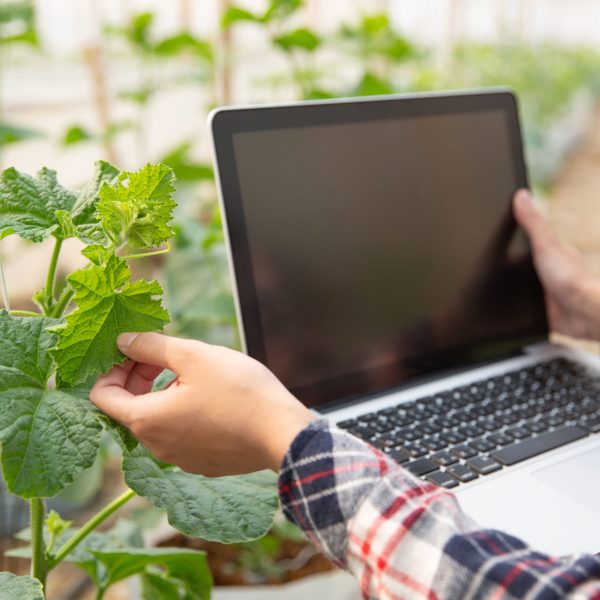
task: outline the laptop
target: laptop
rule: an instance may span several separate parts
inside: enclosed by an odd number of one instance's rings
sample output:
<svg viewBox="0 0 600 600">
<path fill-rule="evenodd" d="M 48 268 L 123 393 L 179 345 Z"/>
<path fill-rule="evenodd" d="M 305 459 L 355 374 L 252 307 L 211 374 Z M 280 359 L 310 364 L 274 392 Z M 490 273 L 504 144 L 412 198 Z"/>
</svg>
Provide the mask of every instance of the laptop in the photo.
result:
<svg viewBox="0 0 600 600">
<path fill-rule="evenodd" d="M 549 342 L 542 289 L 536 275 L 527 238 L 512 218 L 511 199 L 516 189 L 528 186 L 515 96 L 508 90 L 397 96 L 216 109 L 210 116 L 219 189 L 244 351 L 267 365 L 304 405 L 376 447 L 420 477 L 453 490 L 465 510 L 483 527 L 507 530 L 541 550 L 556 554 L 600 551 L 600 362 L 597 356 Z"/>
</svg>

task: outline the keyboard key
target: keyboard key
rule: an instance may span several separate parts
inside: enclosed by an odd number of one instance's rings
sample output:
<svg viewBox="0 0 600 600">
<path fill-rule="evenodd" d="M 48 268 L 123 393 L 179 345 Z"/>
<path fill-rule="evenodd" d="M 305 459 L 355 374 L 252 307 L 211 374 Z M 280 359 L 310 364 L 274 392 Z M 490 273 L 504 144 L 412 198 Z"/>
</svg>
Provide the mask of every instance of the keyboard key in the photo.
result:
<svg viewBox="0 0 600 600">
<path fill-rule="evenodd" d="M 468 446 L 464 445 L 460 445 L 453 448 L 449 451 L 459 458 L 466 459 L 475 456 L 478 452 Z"/>
<path fill-rule="evenodd" d="M 349 420 L 345 420 L 338 423 L 337 426 L 343 429 L 348 429 L 358 424 L 357 420 L 353 419 L 347 419 Z"/>
<path fill-rule="evenodd" d="M 437 463 L 442 466 L 448 466 L 457 462 L 458 462 L 458 458 L 446 451 L 442 451 L 435 454 L 431 456 L 431 459 Z"/>
<path fill-rule="evenodd" d="M 421 436 L 415 429 L 411 428 L 405 428 L 396 432 L 398 439 L 410 442 L 414 441 L 420 438 Z"/>
<path fill-rule="evenodd" d="M 370 429 L 374 430 L 376 433 L 383 434 L 388 432 L 395 428 L 395 424 L 390 420 L 386 421 L 377 420 L 375 421 L 370 421 L 368 425 Z"/>
<path fill-rule="evenodd" d="M 523 426 L 531 432 L 534 433 L 540 433 L 547 430 L 549 426 L 542 420 L 534 420 L 536 421 L 531 421 L 524 424 Z"/>
<path fill-rule="evenodd" d="M 444 432 L 439 436 L 442 438 L 449 444 L 459 444 L 466 440 L 465 436 L 460 433 L 453 431 L 447 431 L 449 432 Z"/>
<path fill-rule="evenodd" d="M 489 432 L 496 431 L 503 427 L 503 423 L 498 421 L 493 418 L 489 418 L 478 421 L 478 425 L 480 425 L 485 431 Z"/>
<path fill-rule="evenodd" d="M 429 450 L 425 448 L 419 444 L 408 444 L 401 446 L 410 456 L 414 458 L 418 458 L 425 455 L 429 453 Z"/>
<path fill-rule="evenodd" d="M 434 471 L 438 469 L 438 465 L 426 458 L 421 458 L 408 463 L 407 462 L 404 466 L 414 474 L 417 476 L 421 476 L 430 472 Z"/>
<path fill-rule="evenodd" d="M 495 448 L 496 448 L 496 444 L 489 440 L 485 438 L 480 438 L 469 443 L 469 446 L 474 449 L 478 452 L 487 452 Z"/>
<path fill-rule="evenodd" d="M 580 424 L 585 428 L 592 433 L 600 432 L 600 416 L 595 416 L 581 421 Z"/>
<path fill-rule="evenodd" d="M 364 425 L 356 425 L 349 428 L 348 431 L 354 435 L 366 441 L 372 439 L 376 435 L 374 431 L 368 427 Z"/>
<path fill-rule="evenodd" d="M 463 427 L 461 427 L 457 430 L 464 435 L 468 437 L 478 437 L 484 433 L 484 429 L 476 425 L 466 425 Z"/>
<path fill-rule="evenodd" d="M 526 440 L 505 448 L 491 452 L 491 456 L 502 464 L 509 466 L 572 442 L 583 438 L 589 435 L 587 431 L 578 426 L 571 425 L 549 432 L 541 434 L 536 437 Z"/>
<path fill-rule="evenodd" d="M 429 435 L 439 433 L 441 429 L 440 426 L 430 421 L 425 422 L 421 423 L 415 428 L 424 434 Z"/>
<path fill-rule="evenodd" d="M 512 436 L 516 439 L 523 439 L 529 437 L 530 437 L 530 433 L 526 428 L 522 427 L 514 427 L 506 430 L 506 433 Z"/>
<path fill-rule="evenodd" d="M 443 449 L 448 446 L 448 442 L 438 438 L 428 437 L 421 440 L 420 439 L 420 443 L 431 451 L 438 451 Z"/>
<path fill-rule="evenodd" d="M 449 489 L 458 486 L 459 484 L 457 480 L 446 473 L 439 471 L 428 474 L 425 478 L 436 485 Z"/>
<path fill-rule="evenodd" d="M 393 437 L 388 435 L 389 436 L 384 436 L 370 441 L 370 444 L 384 451 L 393 447 L 397 446 L 398 442 Z"/>
<path fill-rule="evenodd" d="M 446 472 L 461 482 L 466 482 L 471 481 L 478 478 L 478 474 L 469 468 L 463 465 L 457 464 L 447 468 Z"/>
<path fill-rule="evenodd" d="M 544 419 L 550 426 L 555 427 L 562 425 L 565 421 L 566 420 L 564 416 L 560 414 L 554 414 L 549 416 Z"/>
<path fill-rule="evenodd" d="M 387 452 L 388 456 L 400 464 L 405 463 L 411 458 L 408 453 L 401 449 L 392 449 Z"/>
<path fill-rule="evenodd" d="M 476 457 L 466 461 L 466 465 L 470 467 L 482 475 L 486 475 L 493 472 L 500 470 L 503 466 L 501 464 L 491 458 L 487 457 Z"/>
<path fill-rule="evenodd" d="M 507 413 L 509 414 L 504 414 L 499 417 L 499 421 L 501 422 L 505 425 L 512 425 L 516 424 L 519 420 L 518 416 L 512 413 Z"/>
<path fill-rule="evenodd" d="M 499 432 L 501 433 L 496 433 L 488 436 L 488 439 L 498 446 L 505 446 L 510 444 L 514 441 L 513 437 L 504 432 Z"/>
</svg>

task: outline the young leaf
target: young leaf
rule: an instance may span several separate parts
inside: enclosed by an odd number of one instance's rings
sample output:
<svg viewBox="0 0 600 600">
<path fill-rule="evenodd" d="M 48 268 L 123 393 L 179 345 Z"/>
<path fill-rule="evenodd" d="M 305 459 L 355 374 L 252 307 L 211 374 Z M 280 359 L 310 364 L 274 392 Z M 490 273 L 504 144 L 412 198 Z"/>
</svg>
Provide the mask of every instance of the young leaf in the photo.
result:
<svg viewBox="0 0 600 600">
<path fill-rule="evenodd" d="M 46 238 L 58 228 L 58 220 L 54 212 L 61 210 L 70 211 L 76 200 L 76 195 L 62 187 L 57 180 L 55 171 L 44 168 L 38 172 L 37 178 L 19 172 L 12 167 L 3 172 L 0 178 L 0 238 L 13 233 L 35 242 L 39 242 Z"/>
<path fill-rule="evenodd" d="M 0 238 L 13 233 L 35 242 L 40 242 L 52 234 L 61 239 L 77 236 L 87 243 L 104 239 L 95 215 L 95 205 L 97 200 L 99 187 L 105 182 L 113 181 L 118 174 L 117 170 L 107 163 L 101 161 L 96 164 L 96 173 L 91 182 L 79 194 L 68 190 L 58 183 L 55 171 L 43 168 L 35 178 L 11 168 L 4 171 L 0 178 Z"/>
<path fill-rule="evenodd" d="M 98 201 L 100 188 L 105 184 L 110 184 L 116 181 L 120 172 L 117 168 L 105 161 L 97 161 L 95 165 L 95 171 L 94 175 L 88 184 L 78 193 L 76 201 L 71 210 L 73 220 L 78 229 L 78 237 L 87 244 L 106 241 L 106 238 L 100 227 L 96 215 L 96 205 Z"/>
<path fill-rule="evenodd" d="M 56 511 L 52 510 L 47 515 L 45 524 L 47 529 L 50 536 L 58 537 L 63 533 L 70 528 L 73 522 L 71 521 L 65 521 Z"/>
<path fill-rule="evenodd" d="M 57 322 L 46 318 L 13 318 L 5 311 L 0 311 L 0 440 L 2 469 L 8 490 L 25 498 L 54 496 L 72 482 L 83 471 L 93 464 L 99 449 L 101 426 L 94 414 L 88 400 L 73 391 L 45 389 L 52 367 L 52 362 L 49 350 L 55 345 L 57 336 L 47 330 L 48 326 Z"/>
<path fill-rule="evenodd" d="M 149 248 L 158 246 L 169 239 L 173 233 L 169 224 L 173 217 L 173 210 L 176 205 L 172 198 L 174 187 L 174 176 L 170 167 L 160 164 L 147 166 L 135 173 L 123 172 L 120 176 L 118 182 L 113 185 L 104 184 L 100 190 L 100 199 L 97 205 L 98 214 L 104 230 L 113 243 L 119 244 L 126 241 L 129 245 L 138 248 Z"/>
<path fill-rule="evenodd" d="M 269 530 L 278 504 L 274 474 L 263 472 L 233 477 L 208 478 L 184 472 L 174 467 L 158 463 L 142 445 L 131 452 L 124 450 L 123 470 L 127 484 L 139 495 L 146 497 L 156 506 L 166 509 L 170 524 L 183 533 L 206 540 L 227 543 L 247 541 L 261 537 Z"/>
<path fill-rule="evenodd" d="M 72 273 L 67 279 L 75 291 L 73 301 L 78 307 L 66 317 L 66 325 L 56 329 L 59 335 L 58 344 L 52 352 L 58 366 L 58 372 L 62 380 L 74 385 L 87 380 L 92 376 L 106 371 L 115 364 L 121 363 L 124 358 L 116 344 L 117 335 L 124 332 L 160 331 L 169 320 L 168 314 L 160 304 L 162 290 L 157 281 L 148 282 L 141 280 L 130 283 L 131 272 L 123 259 L 111 255 L 105 265 L 93 265 Z"/>
<path fill-rule="evenodd" d="M 195 550 L 175 548 L 124 548 L 115 550 L 91 550 L 90 552 L 102 566 L 100 585 L 104 589 L 117 582 L 137 574 L 143 573 L 149 565 L 159 565 L 165 568 L 165 573 L 172 582 L 176 581 L 184 590 L 186 594 L 186 600 L 209 600 L 212 586 L 212 578 L 204 553 Z"/>
<path fill-rule="evenodd" d="M 44 600 L 42 585 L 38 580 L 28 576 L 18 576 L 8 572 L 0 572 L 0 600 Z"/>
</svg>

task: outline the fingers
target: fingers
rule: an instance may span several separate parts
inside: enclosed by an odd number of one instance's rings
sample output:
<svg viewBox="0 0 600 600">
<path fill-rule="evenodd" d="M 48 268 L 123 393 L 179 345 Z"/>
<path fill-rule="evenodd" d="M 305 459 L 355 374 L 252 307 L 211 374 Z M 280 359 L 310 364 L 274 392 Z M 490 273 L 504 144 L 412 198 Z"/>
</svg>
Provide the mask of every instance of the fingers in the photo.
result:
<svg viewBox="0 0 600 600">
<path fill-rule="evenodd" d="M 558 239 L 552 230 L 546 219 L 535 204 L 531 195 L 528 190 L 521 189 L 516 192 L 513 202 L 514 213 L 518 222 L 528 234 L 535 253 L 541 252 L 545 249 L 558 243 Z"/>
<path fill-rule="evenodd" d="M 124 386 L 126 390 L 135 395 L 145 394 L 151 391 L 155 378 L 163 371 L 162 367 L 141 363 L 135 363 L 128 376 Z"/>
<path fill-rule="evenodd" d="M 178 374 L 193 366 L 194 347 L 200 346 L 198 342 L 168 336 L 157 333 L 124 333 L 119 336 L 118 343 L 119 349 L 127 356 L 137 362 L 164 368 L 168 368 Z"/>
<path fill-rule="evenodd" d="M 130 362 L 129 367 L 119 366 L 112 369 L 105 375 L 99 378 L 90 393 L 90 400 L 103 412 L 124 425 L 128 425 L 131 419 L 131 402 L 134 398 L 134 395 L 123 387 L 127 380 L 132 364 Z"/>
</svg>

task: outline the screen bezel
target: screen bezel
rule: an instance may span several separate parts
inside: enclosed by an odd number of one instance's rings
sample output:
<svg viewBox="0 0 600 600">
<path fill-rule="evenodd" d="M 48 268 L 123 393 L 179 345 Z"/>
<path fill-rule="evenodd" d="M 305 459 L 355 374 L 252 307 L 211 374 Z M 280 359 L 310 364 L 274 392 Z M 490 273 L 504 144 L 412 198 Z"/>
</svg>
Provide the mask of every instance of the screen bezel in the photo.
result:
<svg viewBox="0 0 600 600">
<path fill-rule="evenodd" d="M 266 348 L 262 332 L 261 319 L 234 150 L 233 138 L 237 133 L 288 128 L 399 119 L 421 116 L 444 115 L 499 110 L 505 113 L 510 143 L 511 159 L 518 187 L 528 188 L 528 180 L 524 157 L 516 96 L 508 88 L 459 92 L 386 96 L 382 97 L 317 101 L 279 105 L 219 108 L 212 112 L 209 119 L 212 136 L 216 175 L 238 320 L 243 350 L 266 365 Z M 352 382 L 359 383 L 365 380 L 365 370 L 342 377 L 343 381 L 338 377 L 289 390 L 301 399 L 312 388 L 319 388 L 319 394 L 332 397 L 317 408 L 322 412 L 336 405 L 404 386 L 408 382 L 399 382 L 383 389 L 357 388 Z M 497 360 L 519 351 L 525 345 L 547 340 L 548 328 L 545 320 L 543 330 L 536 332 L 525 332 L 518 344 L 492 359 Z M 422 371 L 423 378 L 430 378 L 440 371 L 440 367 Z M 539 285 L 541 298 L 543 293 Z"/>
</svg>

